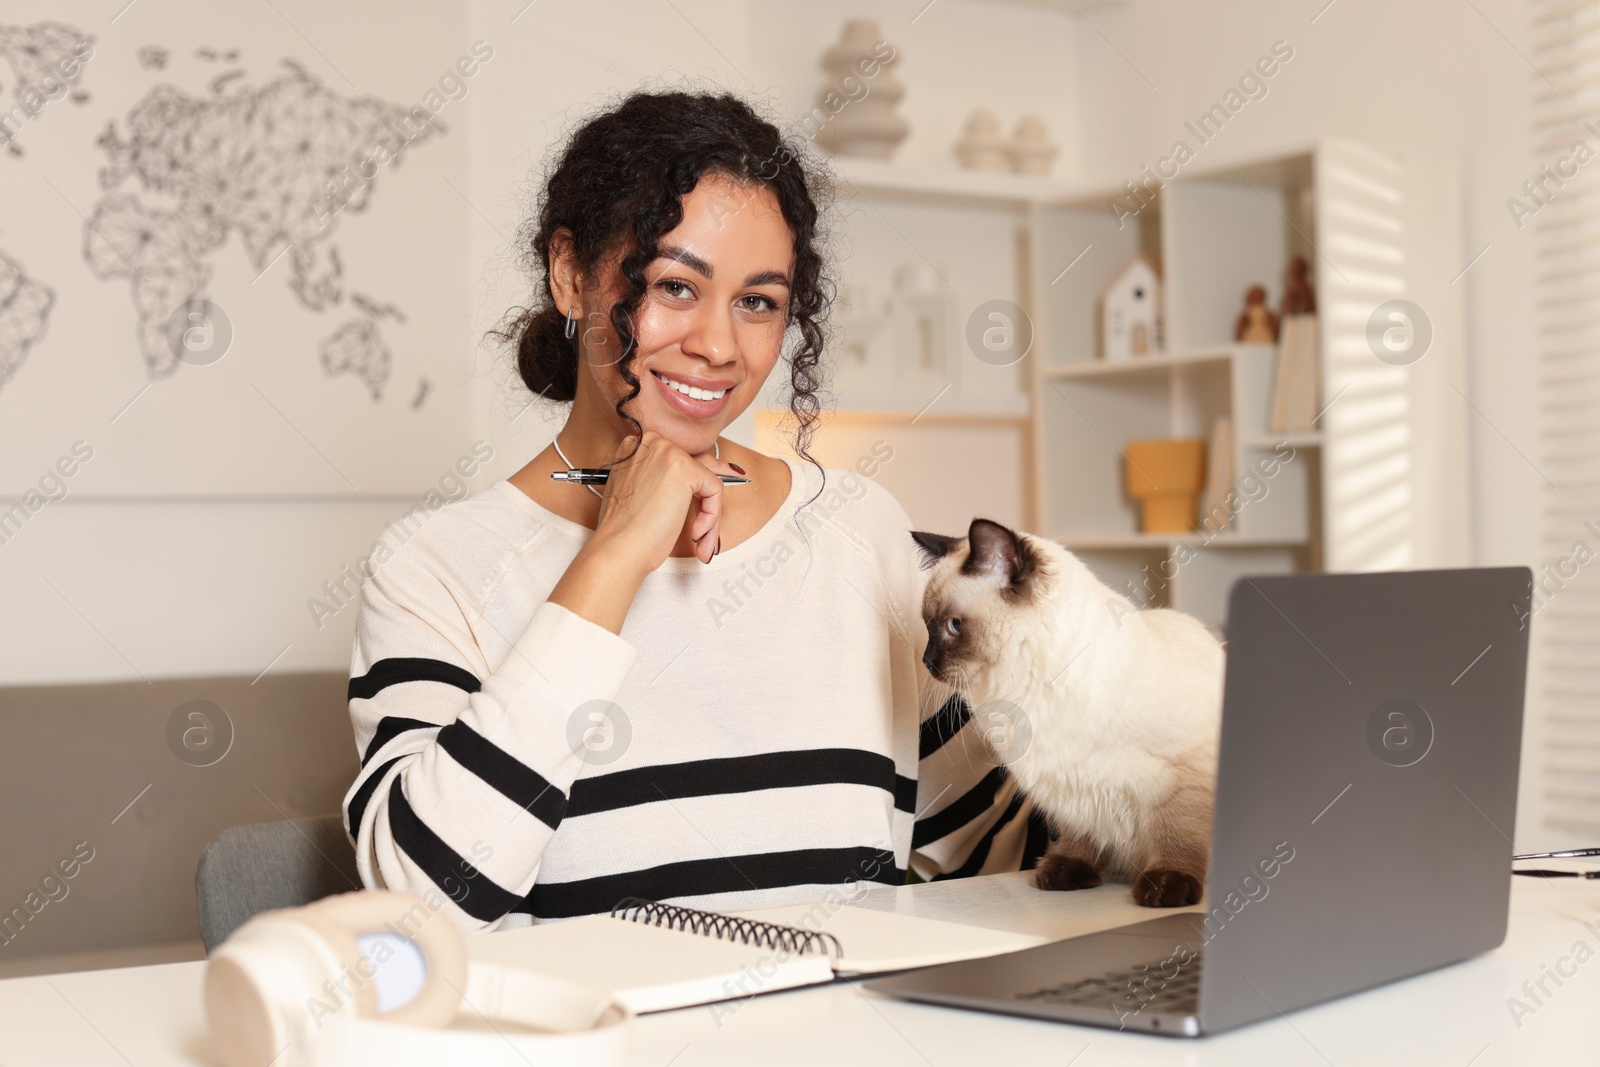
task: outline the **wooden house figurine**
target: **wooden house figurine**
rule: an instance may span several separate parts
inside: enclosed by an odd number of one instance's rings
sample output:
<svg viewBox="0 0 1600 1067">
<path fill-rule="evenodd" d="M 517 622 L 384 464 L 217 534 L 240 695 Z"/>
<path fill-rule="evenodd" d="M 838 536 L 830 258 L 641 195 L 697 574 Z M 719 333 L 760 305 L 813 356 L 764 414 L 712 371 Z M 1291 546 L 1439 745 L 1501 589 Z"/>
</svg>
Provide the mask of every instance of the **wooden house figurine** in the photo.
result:
<svg viewBox="0 0 1600 1067">
<path fill-rule="evenodd" d="M 1155 262 L 1143 253 L 1136 255 L 1114 276 L 1102 292 L 1098 305 L 1098 330 L 1101 359 L 1120 361 L 1159 353 L 1162 347 L 1161 318 L 1161 277 Z"/>
</svg>

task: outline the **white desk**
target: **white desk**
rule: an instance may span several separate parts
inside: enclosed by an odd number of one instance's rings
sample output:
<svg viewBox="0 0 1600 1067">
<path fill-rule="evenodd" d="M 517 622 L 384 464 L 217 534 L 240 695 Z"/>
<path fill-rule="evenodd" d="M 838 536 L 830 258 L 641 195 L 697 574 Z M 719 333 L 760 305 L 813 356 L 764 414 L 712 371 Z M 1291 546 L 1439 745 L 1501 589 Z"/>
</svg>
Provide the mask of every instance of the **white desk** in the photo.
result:
<svg viewBox="0 0 1600 1067">
<path fill-rule="evenodd" d="M 1212 1038 L 1191 1040 L 1131 1034 L 899 1002 L 845 983 L 757 996 L 730 1012 L 701 1007 L 640 1017 L 632 1062 L 649 1067 L 845 1063 L 921 1067 L 998 1062 L 1098 1067 L 1108 1064 L 1193 1064 L 1334 1067 L 1387 1064 L 1489 1067 L 1600 1062 L 1600 886 L 1590 881 L 1515 878 L 1508 940 L 1493 953 L 1440 971 Z M 0 980 L 0 1065 L 214 1066 L 200 1001 L 202 962 Z M 872 891 L 863 905 L 1063 937 L 1151 915 L 1126 903 L 1127 887 L 1109 886 L 1081 893 L 1045 894 L 1032 889 L 1023 874 Z M 1507 999 L 1524 996 L 1522 984 L 1571 954 L 1581 941 L 1591 956 L 1540 1006 L 1517 1023 Z"/>
</svg>

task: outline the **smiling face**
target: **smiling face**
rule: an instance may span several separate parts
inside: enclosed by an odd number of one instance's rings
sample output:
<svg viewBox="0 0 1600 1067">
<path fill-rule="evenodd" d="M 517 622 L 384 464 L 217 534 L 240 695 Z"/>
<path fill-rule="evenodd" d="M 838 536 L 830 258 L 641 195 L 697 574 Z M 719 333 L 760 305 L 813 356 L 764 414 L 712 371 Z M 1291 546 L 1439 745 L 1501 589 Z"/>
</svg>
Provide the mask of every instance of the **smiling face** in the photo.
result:
<svg viewBox="0 0 1600 1067">
<path fill-rule="evenodd" d="M 744 185 L 723 174 L 708 174 L 682 199 L 683 221 L 658 241 L 659 256 L 644 269 L 647 288 L 632 319 L 637 351 L 629 367 L 640 383 L 640 393 L 625 409 L 646 429 L 655 431 L 690 453 L 705 452 L 720 433 L 752 403 L 780 357 L 788 316 L 795 241 L 772 190 L 764 185 Z M 578 404 L 598 399 L 593 415 L 617 423 L 618 434 L 635 432 L 614 410 L 631 389 L 618 370 L 622 350 L 609 319 L 610 308 L 628 288 L 618 269 L 621 251 L 602 264 L 600 285 L 582 286 L 553 248 L 551 277 L 558 308 L 579 307 L 582 360 Z"/>
</svg>

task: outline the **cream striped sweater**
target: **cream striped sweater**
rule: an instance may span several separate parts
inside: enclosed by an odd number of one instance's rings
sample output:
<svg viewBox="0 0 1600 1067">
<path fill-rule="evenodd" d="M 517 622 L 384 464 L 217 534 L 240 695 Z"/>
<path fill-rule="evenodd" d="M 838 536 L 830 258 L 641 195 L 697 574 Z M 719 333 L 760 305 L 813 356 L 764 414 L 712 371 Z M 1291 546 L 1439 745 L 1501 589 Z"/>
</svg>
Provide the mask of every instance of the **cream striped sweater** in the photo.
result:
<svg viewBox="0 0 1600 1067">
<path fill-rule="evenodd" d="M 644 580 L 619 636 L 545 599 L 592 532 L 542 507 L 505 480 L 431 513 L 414 513 L 386 526 L 372 557 L 382 561 L 362 587 L 348 702 L 362 769 L 345 800 L 346 821 L 366 885 L 448 897 L 450 915 L 462 929 L 502 929 L 608 909 L 626 895 L 725 910 L 804 902 L 851 881 L 901 884 L 909 867 L 926 879 L 1031 867 L 1048 843 L 1048 828 L 979 741 L 964 703 L 930 679 L 919 661 L 928 636 L 919 616 L 923 583 L 906 513 L 889 492 L 856 471 L 788 461 L 794 481 L 784 505 L 755 536 L 712 559 L 670 558 Z"/>
</svg>

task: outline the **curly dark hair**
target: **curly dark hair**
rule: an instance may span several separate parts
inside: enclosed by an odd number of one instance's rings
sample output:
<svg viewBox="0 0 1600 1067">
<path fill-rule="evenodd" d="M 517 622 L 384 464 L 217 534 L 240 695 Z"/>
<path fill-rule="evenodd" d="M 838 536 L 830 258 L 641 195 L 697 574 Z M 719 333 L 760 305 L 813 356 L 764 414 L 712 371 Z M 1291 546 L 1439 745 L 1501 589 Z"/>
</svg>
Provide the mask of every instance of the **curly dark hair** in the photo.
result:
<svg viewBox="0 0 1600 1067">
<path fill-rule="evenodd" d="M 797 339 L 789 356 L 790 382 L 789 420 L 794 422 L 794 446 L 799 456 L 824 470 L 808 451 L 821 406 L 816 394 L 823 383 L 821 358 L 828 339 L 828 315 L 835 289 L 823 252 L 822 209 L 833 188 L 820 163 L 732 93 L 638 92 L 580 125 L 560 151 L 521 238 L 527 268 L 536 281 L 530 308 L 514 307 L 492 336 L 515 346 L 518 375 L 532 393 L 559 402 L 575 399 L 579 356 L 576 340 L 565 337 L 566 318 L 554 303 L 548 275 L 549 248 L 557 229 L 570 230 L 577 267 L 589 278 L 605 257 L 623 251 L 619 269 L 628 289 L 608 315 L 623 352 L 617 369 L 631 391 L 614 405 L 619 416 L 643 430 L 624 407 L 642 391 L 631 365 L 637 353 L 632 318 L 648 288 L 644 269 L 658 257 L 658 241 L 683 220 L 682 198 L 705 176 L 715 174 L 772 189 L 793 237 L 794 264 L 786 327 Z"/>
</svg>

